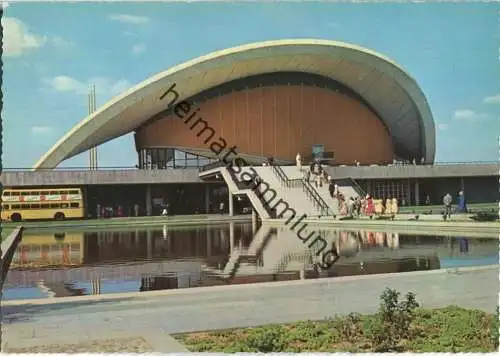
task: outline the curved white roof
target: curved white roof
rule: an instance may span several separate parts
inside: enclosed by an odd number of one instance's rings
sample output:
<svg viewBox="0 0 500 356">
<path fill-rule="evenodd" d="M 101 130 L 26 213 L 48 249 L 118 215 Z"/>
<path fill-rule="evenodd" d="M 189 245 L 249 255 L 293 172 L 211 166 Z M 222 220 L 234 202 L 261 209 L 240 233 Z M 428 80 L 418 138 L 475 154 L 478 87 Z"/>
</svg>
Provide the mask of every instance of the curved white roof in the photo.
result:
<svg viewBox="0 0 500 356">
<path fill-rule="evenodd" d="M 180 96 L 178 100 L 186 99 L 198 93 L 229 81 L 254 75 L 278 71 L 295 71 L 316 74 L 331 78 L 346 85 L 363 97 L 378 113 L 389 129 L 395 145 L 404 147 L 415 157 L 424 157 L 425 163 L 433 163 L 435 154 L 435 130 L 434 121 L 426 98 L 414 79 L 392 60 L 370 50 L 346 43 L 325 40 L 307 39 L 292 39 L 254 43 L 214 52 L 179 65 L 151 77 L 111 100 L 83 120 L 64 136 L 35 164 L 34 169 L 53 168 L 63 161 L 102 143 L 131 132 L 154 115 L 165 110 L 165 101 L 158 99 L 173 83 L 177 83 L 176 89 Z"/>
</svg>

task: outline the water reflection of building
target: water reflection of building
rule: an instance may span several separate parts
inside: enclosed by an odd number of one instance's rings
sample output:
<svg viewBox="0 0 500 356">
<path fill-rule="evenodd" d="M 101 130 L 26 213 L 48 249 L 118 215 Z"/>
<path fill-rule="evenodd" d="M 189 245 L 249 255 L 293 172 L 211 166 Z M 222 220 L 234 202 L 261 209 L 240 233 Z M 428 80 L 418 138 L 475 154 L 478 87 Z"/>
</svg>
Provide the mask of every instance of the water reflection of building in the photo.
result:
<svg viewBox="0 0 500 356">
<path fill-rule="evenodd" d="M 400 240 L 398 234 L 377 232 L 353 231 L 338 231 L 334 230 L 317 232 L 319 236 L 326 241 L 329 247 L 334 246 L 341 257 L 333 267 L 326 271 L 320 271 L 316 264 L 321 260 L 316 254 L 315 246 L 308 248 L 293 232 L 286 228 L 274 229 L 262 226 L 247 250 L 233 250 L 228 262 L 223 269 L 213 270 L 214 274 L 218 273 L 222 278 L 211 278 L 204 281 L 202 285 L 211 285 L 233 283 L 248 283 L 292 279 L 298 279 L 333 276 L 400 272 L 436 269 L 440 267 L 436 246 L 426 246 L 414 249 L 400 249 Z M 253 259 L 247 257 L 254 255 Z"/>
<path fill-rule="evenodd" d="M 22 268 L 33 267 L 38 268 L 52 266 L 69 266 L 78 265 L 83 263 L 84 255 L 83 242 L 84 238 L 83 233 L 64 233 L 40 234 L 32 235 L 28 234 L 24 235 L 16 250 L 11 264 L 11 268 L 23 267 Z"/>
<path fill-rule="evenodd" d="M 463 238 L 458 239 L 430 236 L 403 236 L 394 233 L 326 230 L 317 232 L 330 246 L 335 246 L 341 258 L 329 271 L 319 271 L 316 265 L 318 258 L 315 253 L 316 245 L 309 249 L 290 229 L 261 226 L 254 234 L 252 224 L 232 224 L 191 228 L 173 228 L 166 225 L 146 230 L 87 232 L 80 241 L 80 266 L 70 264 L 65 268 L 39 269 L 30 267 L 30 262 L 16 265 L 8 274 L 6 285 L 36 285 L 51 295 L 77 295 L 81 293 L 101 294 L 101 281 L 106 280 L 118 281 L 133 280 L 138 282 L 137 289 L 142 291 L 232 284 L 236 284 L 362 274 L 386 273 L 433 269 L 440 268 L 440 259 L 452 256 L 465 256 L 491 252 L 491 244 L 482 244 L 478 239 L 470 243 Z M 24 239 L 25 246 L 31 245 L 53 243 L 54 237 L 41 239 L 36 237 Z M 68 282 L 83 281 L 90 285 L 85 292 Z M 70 245 L 77 242 L 68 238 Z"/>
</svg>

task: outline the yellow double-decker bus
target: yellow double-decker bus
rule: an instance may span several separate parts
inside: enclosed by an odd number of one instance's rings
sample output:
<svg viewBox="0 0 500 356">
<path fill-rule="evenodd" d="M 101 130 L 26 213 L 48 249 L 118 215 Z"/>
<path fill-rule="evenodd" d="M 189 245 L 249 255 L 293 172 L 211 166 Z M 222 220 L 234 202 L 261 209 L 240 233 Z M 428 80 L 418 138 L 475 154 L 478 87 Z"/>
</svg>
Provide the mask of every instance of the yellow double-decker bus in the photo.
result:
<svg viewBox="0 0 500 356">
<path fill-rule="evenodd" d="M 84 218 L 84 206 L 82 190 L 78 188 L 62 188 L 56 189 L 52 188 L 50 189 L 4 189 L 2 193 L 2 204 L 1 219 L 4 221 L 10 220 L 16 222 L 27 220 L 43 220 L 52 219 L 59 220 L 80 218 Z"/>
</svg>

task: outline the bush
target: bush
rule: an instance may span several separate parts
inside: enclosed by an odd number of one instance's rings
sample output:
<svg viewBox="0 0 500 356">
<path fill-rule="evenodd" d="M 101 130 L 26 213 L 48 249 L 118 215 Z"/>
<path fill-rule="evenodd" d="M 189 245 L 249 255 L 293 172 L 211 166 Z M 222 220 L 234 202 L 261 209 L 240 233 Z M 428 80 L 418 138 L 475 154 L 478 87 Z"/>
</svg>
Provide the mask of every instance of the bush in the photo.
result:
<svg viewBox="0 0 500 356">
<path fill-rule="evenodd" d="M 257 352 L 283 352 L 286 348 L 288 344 L 286 340 L 284 340 L 284 335 L 286 335 L 286 331 L 280 326 L 269 326 L 261 328 L 251 329 L 247 337 L 246 341 L 246 345 L 248 345 L 248 348 L 253 350 Z"/>
<path fill-rule="evenodd" d="M 380 298 L 381 302 L 379 309 L 369 328 L 369 337 L 375 350 L 380 352 L 395 351 L 399 350 L 399 345 L 402 340 L 410 337 L 411 325 L 415 315 L 415 311 L 419 306 L 413 293 L 408 293 L 404 301 L 399 302 L 399 293 L 394 290 L 387 288 L 382 294 Z"/>
<path fill-rule="evenodd" d="M 495 221 L 499 219 L 499 215 L 498 212 L 484 211 L 479 211 L 479 212 L 470 217 L 472 219 L 476 221 L 486 222 L 487 221 Z"/>
<path fill-rule="evenodd" d="M 500 311 L 499 306 L 497 306 L 496 311 L 495 317 L 492 321 L 491 326 L 490 324 L 492 343 L 497 350 L 498 350 L 500 342 L 499 328 L 500 326 Z"/>
<path fill-rule="evenodd" d="M 356 342 L 363 334 L 363 326 L 361 322 L 361 315 L 357 313 L 351 313 L 344 317 L 338 317 L 330 320 L 329 325 L 331 329 L 338 331 L 341 340 L 349 342 Z"/>
</svg>

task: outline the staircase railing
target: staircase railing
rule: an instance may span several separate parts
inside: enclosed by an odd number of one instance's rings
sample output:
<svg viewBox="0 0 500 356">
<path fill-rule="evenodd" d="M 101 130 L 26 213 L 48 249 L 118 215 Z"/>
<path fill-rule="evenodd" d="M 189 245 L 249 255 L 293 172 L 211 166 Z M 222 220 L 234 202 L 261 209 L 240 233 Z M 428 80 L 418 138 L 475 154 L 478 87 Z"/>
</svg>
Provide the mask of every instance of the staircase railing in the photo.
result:
<svg viewBox="0 0 500 356">
<path fill-rule="evenodd" d="M 283 185 L 287 187 L 301 187 L 302 184 L 301 179 L 290 179 L 288 176 L 280 166 L 271 165 L 271 167 L 273 171 L 277 176 Z"/>
<path fill-rule="evenodd" d="M 268 202 L 264 199 L 262 195 L 256 193 L 253 188 L 255 183 L 250 183 L 250 184 L 243 182 L 239 181 L 236 175 L 232 169 L 227 169 L 227 171 L 235 184 L 238 188 L 240 190 L 245 190 L 249 189 L 253 191 L 256 195 L 271 218 L 276 218 L 277 215 L 275 210 L 271 209 L 271 208 Z"/>
<path fill-rule="evenodd" d="M 201 173 L 212 169 L 223 167 L 227 165 L 228 164 L 221 160 L 219 161 L 213 162 L 203 166 L 199 168 L 199 172 Z"/>
<path fill-rule="evenodd" d="M 309 199 L 311 199 L 316 208 L 320 209 L 322 215 L 332 215 L 329 206 L 319 194 L 312 186 L 307 179 L 289 179 L 286 174 L 280 166 L 271 165 L 273 171 L 278 177 L 282 183 L 284 185 L 288 187 L 302 187 Z"/>
<path fill-rule="evenodd" d="M 286 186 L 289 180 L 286 174 L 280 166 L 271 165 L 270 164 L 271 168 L 278 178 L 282 184 Z"/>
<path fill-rule="evenodd" d="M 322 215 L 333 215 L 330 210 L 329 206 L 314 188 L 311 184 L 307 179 L 303 179 L 302 182 L 303 189 L 305 193 L 309 196 L 315 206 L 321 210 Z"/>
<path fill-rule="evenodd" d="M 335 183 L 342 187 L 346 185 L 351 186 L 360 197 L 365 197 L 367 193 L 363 190 L 359 184 L 352 178 L 348 177 L 349 178 L 335 179 Z"/>
</svg>

